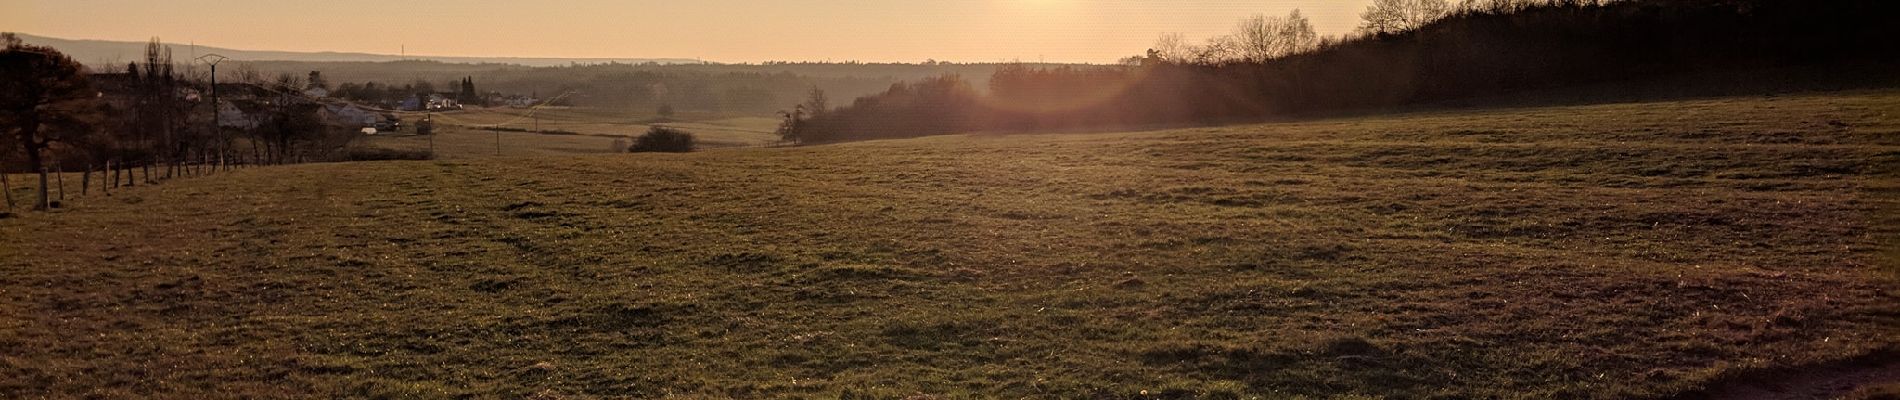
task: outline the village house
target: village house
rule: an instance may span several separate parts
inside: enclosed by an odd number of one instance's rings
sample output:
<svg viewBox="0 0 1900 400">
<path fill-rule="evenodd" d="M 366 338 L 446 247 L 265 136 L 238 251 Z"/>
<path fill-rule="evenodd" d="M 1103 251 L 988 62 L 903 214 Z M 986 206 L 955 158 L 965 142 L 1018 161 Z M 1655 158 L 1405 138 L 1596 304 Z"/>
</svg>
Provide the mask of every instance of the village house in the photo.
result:
<svg viewBox="0 0 1900 400">
<path fill-rule="evenodd" d="M 326 124 L 354 129 L 368 127 L 375 127 L 382 117 L 379 113 L 354 104 L 327 104 L 318 112 Z"/>
<path fill-rule="evenodd" d="M 430 94 L 426 107 L 429 110 L 457 110 L 462 109 L 462 105 L 453 98 L 437 94 Z"/>
<path fill-rule="evenodd" d="M 236 101 L 219 101 L 217 115 L 219 127 L 246 130 L 254 129 L 261 125 L 266 115 L 257 102 L 250 100 L 238 100 Z"/>
</svg>

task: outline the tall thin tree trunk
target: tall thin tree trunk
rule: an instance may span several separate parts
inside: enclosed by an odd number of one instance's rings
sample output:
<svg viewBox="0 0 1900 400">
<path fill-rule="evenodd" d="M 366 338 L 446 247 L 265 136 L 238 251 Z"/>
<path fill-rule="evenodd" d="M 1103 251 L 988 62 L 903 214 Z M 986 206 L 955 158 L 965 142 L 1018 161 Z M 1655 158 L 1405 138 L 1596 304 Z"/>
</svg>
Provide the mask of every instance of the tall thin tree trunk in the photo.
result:
<svg viewBox="0 0 1900 400">
<path fill-rule="evenodd" d="M 89 162 L 86 167 L 82 176 L 82 185 L 81 196 L 88 196 L 90 189 L 90 178 L 94 171 L 94 165 Z"/>
</svg>

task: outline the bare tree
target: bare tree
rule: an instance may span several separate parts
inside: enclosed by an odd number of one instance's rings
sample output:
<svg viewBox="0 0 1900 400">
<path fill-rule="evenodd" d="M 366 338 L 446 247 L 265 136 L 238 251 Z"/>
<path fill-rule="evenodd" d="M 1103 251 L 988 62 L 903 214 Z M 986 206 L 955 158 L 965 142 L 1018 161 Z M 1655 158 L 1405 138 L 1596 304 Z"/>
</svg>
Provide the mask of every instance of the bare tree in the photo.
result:
<svg viewBox="0 0 1900 400">
<path fill-rule="evenodd" d="M 264 83 L 263 74 L 250 63 L 239 63 L 231 74 L 236 83 L 251 84 L 259 84 Z"/>
<path fill-rule="evenodd" d="M 1280 33 L 1282 46 L 1281 57 L 1303 53 L 1315 50 L 1319 43 L 1319 36 L 1309 20 L 1296 8 L 1286 18 Z"/>
<path fill-rule="evenodd" d="M 1208 39 L 1205 45 L 1201 46 L 1194 58 L 1196 63 L 1207 65 L 1217 65 L 1231 62 L 1238 58 L 1239 48 L 1238 40 L 1229 34 Z"/>
<path fill-rule="evenodd" d="M 1269 18 L 1262 14 L 1257 14 L 1241 21 L 1236 27 L 1232 36 L 1235 49 L 1240 61 L 1252 63 L 1261 63 L 1279 56 L 1278 51 L 1284 46 L 1280 43 L 1283 21 L 1277 18 Z"/>
<path fill-rule="evenodd" d="M 1200 51 L 1197 46 L 1187 42 L 1185 35 L 1178 33 L 1168 33 L 1162 35 L 1154 45 L 1151 56 L 1169 62 L 1180 63 L 1191 62 Z"/>
<path fill-rule="evenodd" d="M 1239 62 L 1260 63 L 1313 49 L 1317 45 L 1318 37 L 1310 22 L 1296 8 L 1287 17 L 1269 17 L 1257 14 L 1240 22 L 1230 40 L 1230 44 Z"/>
<path fill-rule="evenodd" d="M 1359 28 L 1369 34 L 1376 35 L 1394 34 L 1418 29 L 1448 15 L 1453 10 L 1447 0 L 1376 0 L 1361 15 L 1364 24 Z"/>
<path fill-rule="evenodd" d="M 828 113 L 831 108 L 829 104 L 828 95 L 820 88 L 813 86 L 808 93 L 806 101 L 802 104 L 807 112 L 813 117 L 821 117 Z"/>
</svg>

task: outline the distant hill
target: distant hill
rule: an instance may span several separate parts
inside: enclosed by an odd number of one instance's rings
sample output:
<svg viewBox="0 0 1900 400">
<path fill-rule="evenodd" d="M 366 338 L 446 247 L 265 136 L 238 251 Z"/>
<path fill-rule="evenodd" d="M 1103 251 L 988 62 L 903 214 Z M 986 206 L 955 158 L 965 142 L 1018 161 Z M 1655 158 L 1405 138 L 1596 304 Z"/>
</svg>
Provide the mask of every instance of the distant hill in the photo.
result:
<svg viewBox="0 0 1900 400">
<path fill-rule="evenodd" d="M 541 67 L 580 64 L 604 64 L 611 63 L 634 64 L 654 63 L 665 64 L 698 64 L 703 62 L 698 60 L 669 58 L 547 58 L 491 57 L 458 57 L 332 52 L 307 52 L 244 50 L 207 46 L 195 46 L 177 43 L 167 43 L 173 47 L 175 58 L 186 59 L 193 53 L 200 54 L 215 53 L 241 61 L 359 62 L 380 62 L 414 60 L 469 64 L 506 64 Z M 140 58 L 147 42 L 66 39 L 38 36 L 20 33 L 20 38 L 26 43 L 54 47 L 83 63 L 90 65 L 108 62 L 128 62 Z"/>
<path fill-rule="evenodd" d="M 238 72 L 248 70 L 267 78 L 281 75 L 302 76 L 316 70 L 332 84 L 375 82 L 387 88 L 430 91 L 455 87 L 460 79 L 472 78 L 480 90 L 519 95 L 572 93 L 567 99 L 574 106 L 607 108 L 638 113 L 652 112 L 662 103 L 686 111 L 735 116 L 771 116 L 804 100 L 811 88 L 819 88 L 835 99 L 852 99 L 884 91 L 894 83 L 947 75 L 960 76 L 982 88 L 1001 63 L 797 63 L 729 64 L 680 59 L 580 59 L 393 56 L 361 53 L 254 51 L 167 42 L 175 61 L 189 65 L 196 55 L 215 53 L 231 58 L 221 68 L 221 79 L 237 79 Z M 143 58 L 145 42 L 60 39 L 20 34 L 26 43 L 53 47 L 88 65 L 119 67 Z M 1036 63 L 1025 65 L 1044 69 L 1069 65 Z"/>
</svg>

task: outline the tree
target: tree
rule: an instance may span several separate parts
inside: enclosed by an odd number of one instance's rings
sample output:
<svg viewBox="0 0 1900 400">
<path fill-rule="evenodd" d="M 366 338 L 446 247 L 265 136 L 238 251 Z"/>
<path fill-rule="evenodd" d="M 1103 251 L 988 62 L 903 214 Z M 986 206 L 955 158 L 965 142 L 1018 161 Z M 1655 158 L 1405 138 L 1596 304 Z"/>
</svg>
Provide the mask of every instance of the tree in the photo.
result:
<svg viewBox="0 0 1900 400">
<path fill-rule="evenodd" d="M 1294 54 L 1309 51 L 1317 45 L 1318 37 L 1310 22 L 1296 8 L 1287 17 L 1269 17 L 1259 14 L 1243 20 L 1236 28 L 1235 33 L 1229 37 L 1228 44 L 1240 61 L 1251 63 L 1260 63 Z"/>
<path fill-rule="evenodd" d="M 265 121 L 253 132 L 254 140 L 265 144 L 268 156 L 275 163 L 289 163 L 298 161 L 302 152 L 296 151 L 305 148 L 310 144 L 321 142 L 323 126 L 317 114 L 320 105 L 312 102 L 298 94 L 298 88 L 304 87 L 304 82 L 297 77 L 289 74 L 281 74 L 269 85 L 270 91 L 277 93 L 276 97 L 264 104 L 266 110 Z"/>
<path fill-rule="evenodd" d="M 1448 0 L 1375 0 L 1362 15 L 1363 25 L 1359 28 L 1366 33 L 1374 35 L 1383 35 L 1394 34 L 1418 29 L 1448 15 L 1452 11 Z"/>
<path fill-rule="evenodd" d="M 830 108 L 827 94 L 820 88 L 813 86 L 808 92 L 806 101 L 802 104 L 807 112 L 814 117 L 821 117 L 828 112 Z"/>
<path fill-rule="evenodd" d="M 1183 63 L 1192 62 L 1195 56 L 1200 50 L 1192 44 L 1188 43 L 1184 35 L 1180 33 L 1168 33 L 1162 35 L 1155 44 L 1149 55 L 1153 58 L 1172 63 Z"/>
<path fill-rule="evenodd" d="M 142 69 L 131 83 L 129 117 L 132 121 L 126 130 L 119 132 L 126 146 L 125 162 L 138 164 L 150 177 L 153 168 L 165 168 L 164 174 L 177 174 L 177 165 L 200 143 L 199 139 L 212 133 L 205 130 L 205 124 L 193 124 L 190 118 L 205 114 L 191 112 L 197 102 L 185 99 L 187 82 L 176 73 L 171 50 L 156 37 L 147 42 L 143 65 L 132 65 L 133 69 Z M 303 88 L 299 87 L 285 89 L 295 93 Z"/>
<path fill-rule="evenodd" d="M 435 94 L 437 91 L 434 84 L 425 80 L 418 79 L 411 84 L 411 91 L 426 100 L 429 94 Z"/>
<path fill-rule="evenodd" d="M 1534 4 L 1532 0 L 1461 0 L 1458 7 L 1460 12 L 1475 13 L 1505 14 L 1517 11 Z"/>
<path fill-rule="evenodd" d="M 662 126 L 654 126 L 646 133 L 636 138 L 633 145 L 627 150 L 631 152 L 690 152 L 694 150 L 695 144 L 695 138 L 691 133 Z"/>
<path fill-rule="evenodd" d="M 1280 32 L 1282 48 L 1280 56 L 1285 56 L 1303 53 L 1315 50 L 1318 46 L 1320 40 L 1318 35 L 1311 23 L 1298 9 L 1293 9 L 1286 18 Z"/>
<path fill-rule="evenodd" d="M 92 91 L 80 64 L 51 47 L 25 45 L 13 33 L 2 33 L 0 37 L 0 77 L 0 128 L 7 130 L 8 136 L 25 154 L 30 168 L 37 173 L 40 184 L 35 208 L 43 210 L 49 208 L 46 150 L 55 143 L 70 139 L 89 131 L 82 116 L 96 104 L 96 92 Z"/>
<path fill-rule="evenodd" d="M 1280 33 L 1283 23 L 1276 18 L 1269 18 L 1262 14 L 1256 14 L 1244 20 L 1237 25 L 1231 39 L 1240 61 L 1252 63 L 1263 63 L 1279 56 L 1278 49 L 1283 47 L 1279 42 L 1281 38 Z"/>
<path fill-rule="evenodd" d="M 466 77 L 459 82 L 457 100 L 458 102 L 469 105 L 484 105 L 483 100 L 477 91 L 471 77 Z"/>
<path fill-rule="evenodd" d="M 783 142 L 794 145 L 799 144 L 803 138 L 803 129 L 806 119 L 803 105 L 799 105 L 790 111 L 781 111 L 779 114 L 783 117 L 781 123 L 777 128 L 776 132 Z"/>
<path fill-rule="evenodd" d="M 250 84 L 258 84 L 264 82 L 263 74 L 253 64 L 246 62 L 240 62 L 231 73 L 237 83 Z"/>
<path fill-rule="evenodd" d="M 1238 58 L 1239 43 L 1231 34 L 1209 38 L 1204 45 L 1197 47 L 1198 51 L 1194 57 L 1194 63 L 1205 65 L 1216 65 L 1228 63 Z"/>
<path fill-rule="evenodd" d="M 313 71 L 308 72 L 307 89 L 323 89 L 328 90 L 330 87 L 326 79 L 322 77 L 320 71 Z"/>
<path fill-rule="evenodd" d="M 675 115 L 675 111 L 674 107 L 670 104 L 660 104 L 656 110 L 656 114 L 664 118 L 671 118 Z"/>
</svg>

